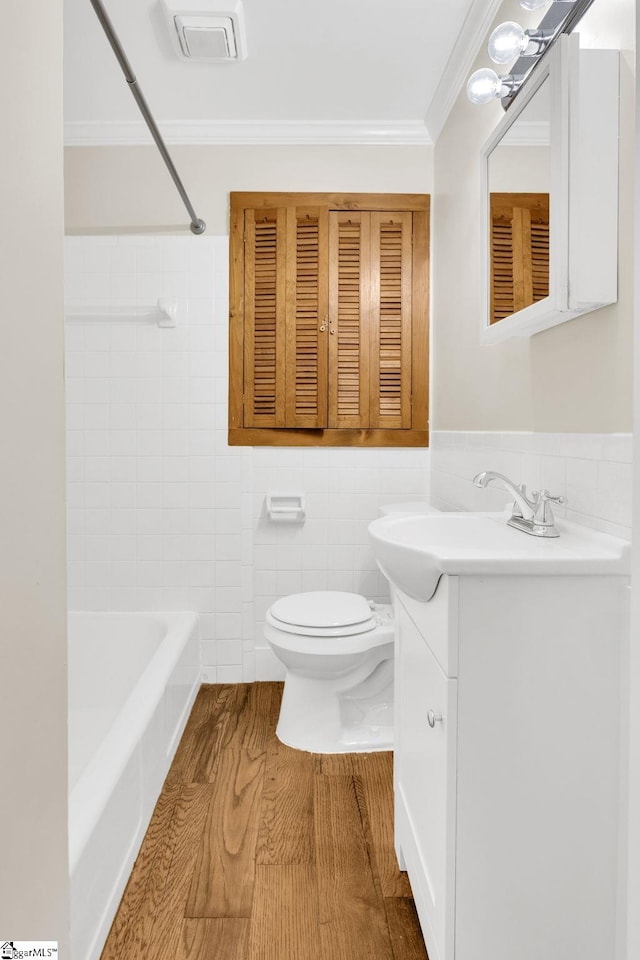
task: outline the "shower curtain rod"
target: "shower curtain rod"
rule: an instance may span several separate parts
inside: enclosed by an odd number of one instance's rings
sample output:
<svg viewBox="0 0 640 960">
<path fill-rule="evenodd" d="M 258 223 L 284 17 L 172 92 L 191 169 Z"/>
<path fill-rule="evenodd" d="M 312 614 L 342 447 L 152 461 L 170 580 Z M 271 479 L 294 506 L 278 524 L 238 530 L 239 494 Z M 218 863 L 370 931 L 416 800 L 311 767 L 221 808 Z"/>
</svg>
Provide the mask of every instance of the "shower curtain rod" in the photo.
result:
<svg viewBox="0 0 640 960">
<path fill-rule="evenodd" d="M 163 139 L 138 83 L 130 63 L 101 0 L 90 0 L 97 16 L 124 74 L 126 81 L 173 180 L 191 219 L 190 228 L 193 233 L 198 235 L 204 233 L 206 226 L 205 222 L 197 216 Z"/>
</svg>

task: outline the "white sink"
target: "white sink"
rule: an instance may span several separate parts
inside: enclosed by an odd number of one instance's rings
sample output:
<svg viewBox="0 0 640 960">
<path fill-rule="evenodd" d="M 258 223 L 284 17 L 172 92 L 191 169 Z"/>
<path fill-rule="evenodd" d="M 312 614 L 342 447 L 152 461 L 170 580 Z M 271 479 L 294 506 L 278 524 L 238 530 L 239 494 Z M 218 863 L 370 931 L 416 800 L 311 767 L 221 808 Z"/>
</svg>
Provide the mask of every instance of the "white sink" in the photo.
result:
<svg viewBox="0 0 640 960">
<path fill-rule="evenodd" d="M 380 515 L 384 516 L 393 515 L 428 515 L 441 512 L 437 508 L 433 507 L 429 501 L 421 500 L 423 501 L 401 501 L 382 505 L 379 509 Z"/>
<path fill-rule="evenodd" d="M 630 545 L 627 541 L 566 521 L 555 521 L 561 536 L 556 539 L 538 538 L 509 527 L 503 513 L 440 513 L 426 516 L 389 516 L 373 520 L 368 529 L 377 563 L 384 575 L 399 589 L 412 598 L 423 601 L 431 600 L 441 574 L 466 575 L 628 575 L 630 571 Z"/>
</svg>

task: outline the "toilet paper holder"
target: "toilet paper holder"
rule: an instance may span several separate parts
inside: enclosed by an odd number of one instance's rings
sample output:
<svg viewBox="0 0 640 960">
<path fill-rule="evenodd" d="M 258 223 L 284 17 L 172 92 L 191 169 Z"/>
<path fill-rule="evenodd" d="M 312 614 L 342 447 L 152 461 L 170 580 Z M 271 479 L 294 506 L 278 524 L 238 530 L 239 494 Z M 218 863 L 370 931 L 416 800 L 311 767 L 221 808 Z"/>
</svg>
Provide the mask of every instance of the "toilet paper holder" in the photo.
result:
<svg viewBox="0 0 640 960">
<path fill-rule="evenodd" d="M 266 495 L 266 512 L 269 519 L 273 522 L 302 522 L 305 518 L 305 495 L 300 493 L 276 492 L 268 492 Z"/>
</svg>

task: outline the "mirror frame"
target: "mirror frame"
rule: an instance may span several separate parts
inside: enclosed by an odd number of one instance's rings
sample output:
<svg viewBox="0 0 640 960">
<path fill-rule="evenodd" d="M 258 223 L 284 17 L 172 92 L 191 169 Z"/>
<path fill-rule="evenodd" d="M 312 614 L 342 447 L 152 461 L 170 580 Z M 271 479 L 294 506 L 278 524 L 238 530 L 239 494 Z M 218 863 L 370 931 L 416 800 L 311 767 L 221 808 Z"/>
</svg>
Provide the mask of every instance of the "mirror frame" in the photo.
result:
<svg viewBox="0 0 640 960">
<path fill-rule="evenodd" d="M 615 50 L 580 50 L 578 34 L 562 35 L 547 53 L 481 150 L 482 298 L 480 343 L 492 344 L 514 337 L 526 337 L 617 301 L 618 213 L 619 53 Z M 490 320 L 490 268 L 489 157 L 546 80 L 550 85 L 550 243 L 549 296 L 491 325 Z"/>
</svg>

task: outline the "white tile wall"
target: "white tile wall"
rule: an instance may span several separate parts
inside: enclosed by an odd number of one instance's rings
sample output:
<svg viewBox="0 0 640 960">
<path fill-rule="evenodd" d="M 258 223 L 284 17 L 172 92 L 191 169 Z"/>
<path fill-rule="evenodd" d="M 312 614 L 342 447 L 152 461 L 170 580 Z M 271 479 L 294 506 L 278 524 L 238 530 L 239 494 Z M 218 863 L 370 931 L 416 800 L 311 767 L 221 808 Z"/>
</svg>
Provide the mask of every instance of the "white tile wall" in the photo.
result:
<svg viewBox="0 0 640 960">
<path fill-rule="evenodd" d="M 68 319 L 66 329 L 69 537 L 69 603 L 75 609 L 194 609 L 200 613 L 202 644 L 214 680 L 218 663 L 225 676 L 239 679 L 244 672 L 240 612 L 243 568 L 251 564 L 248 516 L 243 528 L 243 486 L 249 475 L 242 469 L 251 452 L 226 445 L 227 341 L 227 238 L 127 237 L 67 237 L 66 266 Z M 161 297 L 178 299 L 178 326 L 169 330 L 135 317 L 77 320 L 71 315 L 80 311 L 129 307 L 144 313 Z"/>
<path fill-rule="evenodd" d="M 253 483 L 252 516 L 255 607 L 254 639 L 257 679 L 278 679 L 284 676 L 281 665 L 268 649 L 263 637 L 264 614 L 274 600 L 287 593 L 314 590 L 355 591 L 379 602 L 389 602 L 387 582 L 377 569 L 367 536 L 367 524 L 377 515 L 381 504 L 408 499 L 423 499 L 428 496 L 429 470 L 429 451 L 425 449 L 331 449 L 255 448 L 253 456 Z M 304 524 L 271 523 L 266 516 L 265 493 L 270 491 L 305 492 L 307 515 Z"/>
<path fill-rule="evenodd" d="M 632 454 L 632 434 L 568 434 L 477 432 L 453 432 L 435 431 L 431 438 L 431 498 L 436 505 L 449 509 L 498 510 L 510 501 L 509 495 L 496 484 L 481 490 L 472 485 L 473 476 L 483 470 L 496 470 L 519 482 L 524 481 L 529 489 L 548 488 L 552 494 L 566 497 L 566 508 L 554 508 L 554 512 L 574 521 L 629 539 L 631 535 Z"/>
<path fill-rule="evenodd" d="M 106 312 L 131 307 L 144 313 L 162 296 L 178 299 L 178 327 L 166 330 L 139 319 L 68 320 L 66 330 L 69 539 L 69 599 L 72 609 L 193 609 L 199 612 L 203 674 L 207 681 L 233 682 L 280 676 L 280 666 L 266 646 L 261 632 L 265 611 L 276 596 L 299 590 L 324 589 L 358 590 L 377 600 L 388 596 L 367 542 L 366 526 L 384 502 L 428 495 L 428 450 L 319 450 L 227 447 L 227 237 L 68 237 L 66 247 L 67 302 L 70 314 L 85 307 Z M 307 521 L 294 527 L 268 523 L 262 511 L 267 490 L 300 489 L 307 497 Z"/>
<path fill-rule="evenodd" d="M 74 609 L 193 609 L 199 612 L 203 677 L 211 683 L 282 677 L 282 669 L 263 639 L 264 614 L 275 598 L 290 592 L 322 589 L 355 590 L 382 602 L 389 594 L 368 546 L 367 525 L 386 501 L 427 497 L 447 509 L 501 509 L 509 497 L 496 486 L 480 491 L 471 482 L 476 472 L 490 468 L 567 498 L 567 517 L 628 538 L 631 532 L 631 435 L 434 432 L 430 451 L 227 447 L 227 237 L 68 237 L 66 247 L 67 302 L 70 311 L 133 308 L 144 313 L 162 296 L 178 299 L 178 327 L 166 330 L 138 318 L 67 320 L 66 337 L 68 464 L 69 602 Z M 307 517 L 303 524 L 274 524 L 265 517 L 264 500 L 268 490 L 298 490 L 306 495 Z"/>
</svg>

